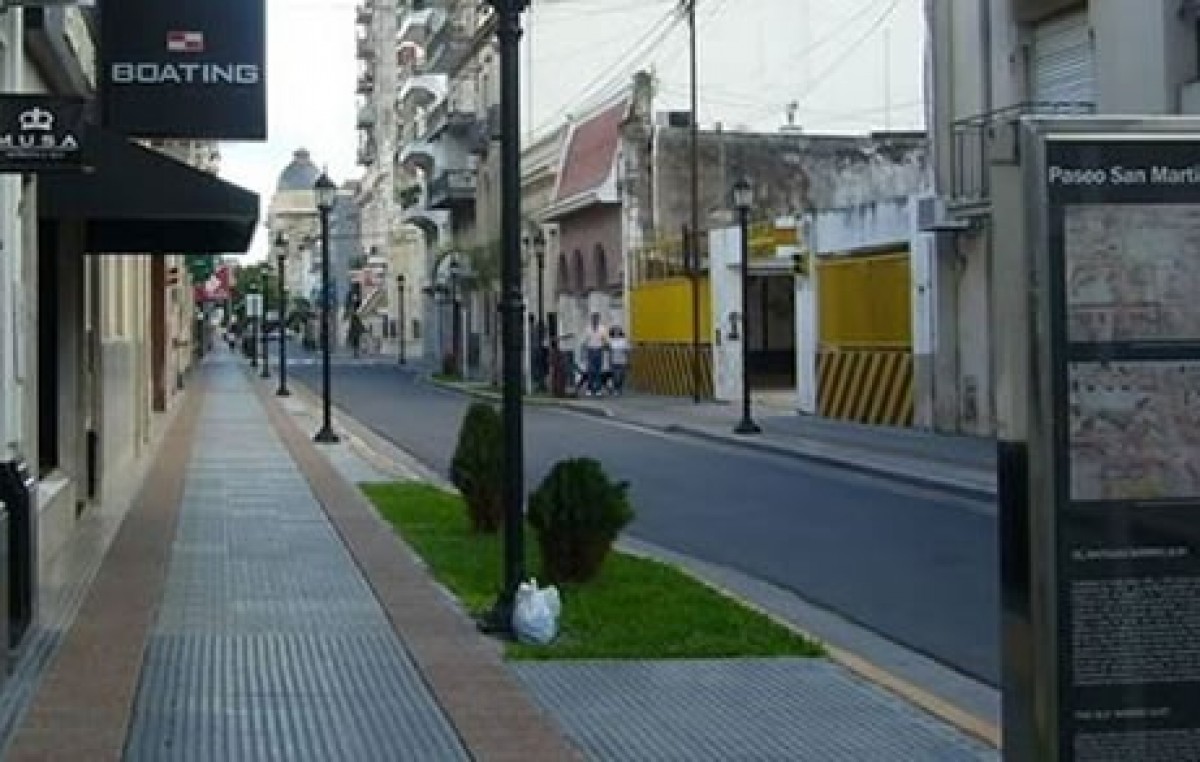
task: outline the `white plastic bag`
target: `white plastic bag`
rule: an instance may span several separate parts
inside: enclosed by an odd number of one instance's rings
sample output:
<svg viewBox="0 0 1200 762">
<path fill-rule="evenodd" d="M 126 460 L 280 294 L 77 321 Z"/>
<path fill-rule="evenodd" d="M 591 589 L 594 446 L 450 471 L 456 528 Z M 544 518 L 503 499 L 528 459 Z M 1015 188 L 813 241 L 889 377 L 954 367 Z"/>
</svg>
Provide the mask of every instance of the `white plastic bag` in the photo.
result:
<svg viewBox="0 0 1200 762">
<path fill-rule="evenodd" d="M 557 589 L 553 586 L 539 589 L 534 578 L 530 582 L 522 583 L 517 590 L 513 618 L 513 628 L 518 640 L 523 643 L 546 645 L 556 637 L 558 629 L 558 619 L 561 609 L 561 603 Z"/>
</svg>

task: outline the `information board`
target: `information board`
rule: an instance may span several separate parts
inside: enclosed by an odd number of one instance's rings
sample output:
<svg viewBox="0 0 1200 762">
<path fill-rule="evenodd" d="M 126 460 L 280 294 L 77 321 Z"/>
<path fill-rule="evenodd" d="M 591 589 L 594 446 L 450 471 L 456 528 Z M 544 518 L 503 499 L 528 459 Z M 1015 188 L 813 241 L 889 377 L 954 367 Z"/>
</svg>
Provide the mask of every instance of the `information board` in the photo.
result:
<svg viewBox="0 0 1200 762">
<path fill-rule="evenodd" d="M 1049 264 L 1049 324 L 1053 458 L 1059 759 L 1092 762 L 1168 762 L 1200 758 L 1200 578 L 1200 151 L 1194 135 L 1076 137 L 1047 137 L 1044 163 Z"/>
</svg>

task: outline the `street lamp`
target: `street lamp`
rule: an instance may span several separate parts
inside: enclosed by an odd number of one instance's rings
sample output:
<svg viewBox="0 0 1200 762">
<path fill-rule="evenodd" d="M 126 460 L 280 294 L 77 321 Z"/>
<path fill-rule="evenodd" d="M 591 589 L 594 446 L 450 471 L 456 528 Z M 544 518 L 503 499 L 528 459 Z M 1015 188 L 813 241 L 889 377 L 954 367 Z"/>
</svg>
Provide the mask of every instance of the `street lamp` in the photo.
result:
<svg viewBox="0 0 1200 762">
<path fill-rule="evenodd" d="M 455 371 L 461 377 L 465 377 L 463 370 L 462 358 L 460 358 L 460 311 L 458 299 L 458 292 L 459 264 L 457 260 L 452 258 L 449 264 L 449 295 L 452 312 L 451 328 L 452 338 L 452 345 L 451 354 L 454 364 Z"/>
<path fill-rule="evenodd" d="M 537 281 L 538 301 L 538 313 L 535 333 L 537 342 L 537 384 L 540 390 L 545 390 L 545 378 L 547 371 L 547 365 L 545 331 L 544 284 L 546 238 L 540 227 L 534 235 L 533 244 L 534 254 L 537 264 L 538 277 Z"/>
<path fill-rule="evenodd" d="M 275 242 L 279 282 L 278 291 L 279 313 L 279 332 L 280 336 L 279 351 L 279 385 L 275 395 L 282 397 L 290 396 L 290 391 L 287 386 L 287 361 L 286 357 L 287 333 L 286 328 L 287 322 L 286 271 L 286 261 L 288 254 L 288 238 L 281 232 L 276 235 Z"/>
<path fill-rule="evenodd" d="M 313 185 L 320 218 L 320 228 L 322 252 L 321 267 L 321 329 L 323 404 L 323 422 L 321 428 L 313 438 L 317 443 L 336 443 L 341 440 L 333 431 L 331 420 L 331 388 L 330 327 L 330 269 L 329 216 L 334 204 L 337 187 L 324 171 Z"/>
<path fill-rule="evenodd" d="M 741 320 L 742 324 L 741 339 L 742 410 L 742 418 L 733 431 L 738 434 L 761 434 L 761 429 L 751 418 L 751 398 L 748 371 L 748 325 L 746 316 L 747 312 L 749 295 L 748 281 L 749 215 L 753 200 L 753 191 L 748 179 L 742 178 L 735 182 L 732 191 L 734 205 L 738 213 L 740 236 Z"/>
<path fill-rule="evenodd" d="M 406 277 L 402 272 L 396 276 L 398 296 L 398 329 L 399 351 L 399 364 L 402 365 L 406 364 L 406 338 L 405 291 Z"/>
<path fill-rule="evenodd" d="M 503 375 L 502 397 L 503 431 L 504 580 L 501 592 L 485 624 L 485 628 L 511 635 L 515 596 L 524 575 L 524 464 L 522 407 L 524 353 L 523 349 L 524 313 L 521 264 L 520 85 L 519 41 L 521 34 L 521 13 L 528 5 L 528 0 L 489 0 L 495 11 L 500 63 L 500 208 Z"/>
<path fill-rule="evenodd" d="M 250 364 L 251 368 L 257 369 L 258 365 L 258 350 L 259 340 L 258 336 L 259 326 L 259 313 L 256 308 L 254 315 L 251 315 L 250 304 L 256 304 L 259 295 L 260 289 L 251 286 L 247 294 L 246 318 L 250 336 Z M 256 297 L 253 301 L 248 298 L 252 295 Z"/>
<path fill-rule="evenodd" d="M 262 351 L 261 371 L 260 378 L 265 379 L 270 379 L 269 364 L 269 333 L 267 329 L 267 300 L 269 288 L 268 278 L 270 261 L 268 256 L 262 267 L 261 272 L 262 313 L 259 319 L 259 329 Z"/>
</svg>

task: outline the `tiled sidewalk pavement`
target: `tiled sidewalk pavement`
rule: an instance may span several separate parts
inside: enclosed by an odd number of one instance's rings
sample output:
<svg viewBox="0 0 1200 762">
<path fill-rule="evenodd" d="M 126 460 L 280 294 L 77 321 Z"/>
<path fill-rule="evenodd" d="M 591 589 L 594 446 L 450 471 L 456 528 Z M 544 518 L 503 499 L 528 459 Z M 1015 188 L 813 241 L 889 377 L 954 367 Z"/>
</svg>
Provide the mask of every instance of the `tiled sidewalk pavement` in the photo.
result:
<svg viewBox="0 0 1200 762">
<path fill-rule="evenodd" d="M 434 700 L 377 601 L 321 509 L 306 480 L 270 426 L 242 371 L 229 362 L 210 368 L 209 387 L 186 480 L 179 524 L 161 607 L 148 644 L 126 750 L 129 760 L 333 760 L 458 759 L 467 757 L 456 733 Z"/>
<path fill-rule="evenodd" d="M 513 667 L 524 682 L 591 758 L 608 762 L 640 762 L 646 760 L 774 760 L 793 762 L 961 762 L 999 759 L 998 752 L 942 724 L 898 698 L 855 677 L 829 661 L 794 659 L 750 659 L 649 662 L 520 663 Z"/>
</svg>

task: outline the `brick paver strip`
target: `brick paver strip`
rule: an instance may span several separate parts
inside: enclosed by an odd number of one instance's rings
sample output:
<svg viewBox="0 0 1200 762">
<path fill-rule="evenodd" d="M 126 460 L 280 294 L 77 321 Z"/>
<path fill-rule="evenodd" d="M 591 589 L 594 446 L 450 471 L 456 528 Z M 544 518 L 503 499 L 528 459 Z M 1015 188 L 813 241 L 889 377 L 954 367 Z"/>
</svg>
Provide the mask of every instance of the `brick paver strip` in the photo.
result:
<svg viewBox="0 0 1200 762">
<path fill-rule="evenodd" d="M 184 400 L 134 504 L 125 519 L 55 659 L 43 678 L 5 758 L 9 762 L 40 760 L 101 762 L 120 759 L 137 689 L 144 647 L 163 588 L 188 464 L 203 394 L 203 381 Z"/>
<path fill-rule="evenodd" d="M 457 729 L 467 749 L 475 759 L 503 762 L 581 759 L 580 755 L 548 716 L 532 700 L 502 662 L 497 646 L 479 634 L 466 616 L 451 607 L 444 594 L 357 488 L 344 480 L 262 386 L 256 387 L 272 424 L 295 459 L 430 686 L 434 695 Z"/>
</svg>

